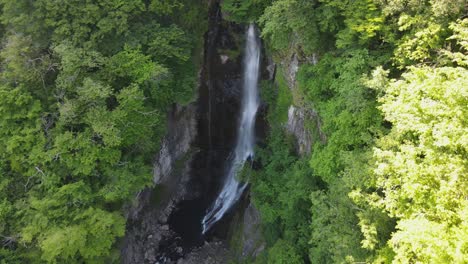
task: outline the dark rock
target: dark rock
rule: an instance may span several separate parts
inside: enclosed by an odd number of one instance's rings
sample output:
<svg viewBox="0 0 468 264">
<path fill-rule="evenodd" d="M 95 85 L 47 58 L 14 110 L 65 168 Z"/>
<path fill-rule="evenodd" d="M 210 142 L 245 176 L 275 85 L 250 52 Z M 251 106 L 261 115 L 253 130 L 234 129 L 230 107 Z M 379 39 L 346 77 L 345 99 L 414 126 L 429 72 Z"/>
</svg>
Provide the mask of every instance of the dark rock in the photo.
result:
<svg viewBox="0 0 468 264">
<path fill-rule="evenodd" d="M 167 136 L 163 140 L 162 148 L 157 157 L 155 167 L 157 166 L 159 187 L 155 188 L 149 188 L 139 193 L 136 199 L 138 203 L 127 211 L 127 228 L 126 235 L 122 243 L 121 258 L 123 263 L 155 263 L 158 259 L 159 254 L 158 249 L 163 242 L 173 238 L 176 234 L 167 226 L 168 217 L 175 208 L 175 203 L 180 200 L 187 192 L 187 184 L 190 167 L 187 165 L 192 158 L 189 152 L 191 143 L 195 137 L 196 131 L 192 126 L 196 115 L 193 104 L 184 107 L 174 106 L 172 112 L 168 115 L 169 123 Z M 178 159 L 180 160 L 184 155 L 188 155 L 186 164 L 179 170 L 174 170 L 174 165 Z M 167 167 L 169 163 L 171 168 Z M 183 141 L 180 137 L 184 137 Z"/>
<path fill-rule="evenodd" d="M 155 160 L 153 171 L 153 182 L 156 184 L 160 184 L 167 180 L 167 177 L 170 175 L 176 161 L 182 158 L 189 150 L 196 135 L 196 119 L 193 113 L 196 112 L 195 104 L 189 104 L 188 106 L 183 107 L 175 105 L 173 109 L 169 114 L 168 119 L 168 125 L 167 125 L 169 133 L 163 138 L 160 150 Z"/>
<path fill-rule="evenodd" d="M 262 236 L 261 231 L 261 221 L 260 214 L 253 204 L 250 202 L 244 213 L 243 221 L 242 248 L 242 259 L 251 258 L 255 258 L 263 251 L 265 247 L 265 243 Z"/>
<path fill-rule="evenodd" d="M 135 206 L 127 210 L 127 230 L 121 246 L 121 255 L 122 263 L 134 264 L 157 263 L 228 263 L 228 251 L 225 241 L 204 242 L 206 238 L 212 241 L 214 236 L 225 238 L 223 226 L 228 226 L 230 222 L 227 216 L 217 227 L 220 231 L 216 231 L 214 235 L 202 236 L 201 231 L 201 220 L 207 208 L 214 199 L 222 182 L 226 163 L 236 141 L 237 135 L 237 121 L 241 96 L 242 53 L 234 52 L 227 58 L 219 52 L 227 50 L 240 51 L 244 27 L 222 20 L 218 1 L 211 1 L 209 29 L 205 36 L 204 63 L 199 75 L 199 81 L 197 101 L 186 106 L 174 105 L 168 115 L 168 131 L 161 143 L 161 147 L 155 158 L 153 178 L 156 187 L 147 189 L 137 194 Z M 239 53 L 237 57 L 231 55 Z"/>
<path fill-rule="evenodd" d="M 206 243 L 201 247 L 195 249 L 185 257 L 177 261 L 177 264 L 217 264 L 230 263 L 229 255 L 229 251 L 227 245 L 223 242 L 219 241 L 217 242 Z"/>
</svg>

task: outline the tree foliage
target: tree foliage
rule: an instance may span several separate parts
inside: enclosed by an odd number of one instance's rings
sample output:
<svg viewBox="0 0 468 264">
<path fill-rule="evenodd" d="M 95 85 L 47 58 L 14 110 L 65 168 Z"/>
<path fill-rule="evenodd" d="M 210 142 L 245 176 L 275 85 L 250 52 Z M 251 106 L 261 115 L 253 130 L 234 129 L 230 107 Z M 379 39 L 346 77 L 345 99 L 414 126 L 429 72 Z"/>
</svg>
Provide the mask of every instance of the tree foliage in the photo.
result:
<svg viewBox="0 0 468 264">
<path fill-rule="evenodd" d="M 202 3 L 195 4 L 190 1 L 113 1 L 108 0 L 84 1 L 1 1 L 2 12 L 0 18 L 4 29 L 2 39 L 0 85 L 0 226 L 0 263 L 101 263 L 115 261 L 114 253 L 116 239 L 125 233 L 125 219 L 121 208 L 139 191 L 152 183 L 152 157 L 165 130 L 164 114 L 170 104 L 191 100 L 197 65 L 184 66 L 198 54 L 199 44 L 206 22 L 195 25 L 180 22 L 180 12 L 188 12 L 194 17 L 202 17 L 206 9 Z"/>
<path fill-rule="evenodd" d="M 319 0 L 315 1 L 277 0 L 267 4 L 256 18 L 267 46 L 279 66 L 276 82 L 281 86 L 276 93 L 267 93 L 272 130 L 265 151 L 269 154 L 265 157 L 259 155 L 263 168 L 252 181 L 253 198 L 265 224 L 264 236 L 271 241 L 265 259 L 288 259 L 300 254 L 302 263 L 465 263 L 467 258 L 466 226 L 467 152 L 467 82 L 467 33 L 466 2 L 458 0 L 396 1 L 368 0 L 362 1 Z M 325 142 L 316 141 L 310 157 L 298 157 L 295 153 L 286 151 L 289 145 L 277 142 L 285 138 L 281 123 L 285 124 L 289 104 L 316 110 L 320 118 L 320 126 L 311 129 L 320 130 L 327 137 Z M 291 77 L 291 58 L 296 56 L 302 65 L 297 76 L 297 82 L 290 90 L 280 88 L 285 84 L 283 76 Z M 293 193 L 301 189 L 301 202 L 308 192 L 308 210 L 295 210 L 281 215 L 297 198 Z M 308 230 L 299 229 L 283 224 L 304 217 L 309 218 Z M 243 8 L 257 1 L 247 0 L 238 5 L 239 17 L 248 22 L 252 17 L 243 16 Z M 291 190 L 287 182 L 293 179 L 301 184 Z M 294 240 L 290 240 L 286 234 L 290 230 L 295 230 Z M 297 165 L 307 163 L 309 168 Z M 287 203 L 283 203 L 282 197 L 287 197 Z M 307 245 L 297 242 L 308 240 Z"/>
<path fill-rule="evenodd" d="M 467 200 L 460 197 L 466 197 L 468 168 L 467 157 L 468 144 L 466 123 L 468 96 L 467 82 L 468 70 L 461 68 L 444 67 L 433 69 L 426 67 L 413 67 L 398 80 L 389 80 L 384 87 L 378 87 L 385 90 L 385 95 L 381 97 L 381 107 L 386 119 L 394 125 L 389 134 L 381 138 L 374 154 L 377 162 L 375 172 L 377 179 L 377 187 L 382 189 L 383 193 L 378 200 L 372 200 L 371 203 L 381 207 L 391 216 L 398 219 L 397 230 L 392 236 L 390 243 L 396 254 L 395 261 L 461 263 L 468 258 L 467 244 L 466 221 Z M 423 245 L 432 245 L 428 249 Z"/>
<path fill-rule="evenodd" d="M 263 88 L 262 93 L 268 104 L 271 128 L 266 145 L 258 150 L 257 162 L 262 169 L 251 171 L 252 199 L 262 216 L 262 227 L 268 248 L 256 263 L 465 263 L 468 258 L 467 147 L 468 60 L 466 0 L 362 0 L 226 0 L 221 3 L 226 18 L 238 22 L 257 22 L 269 53 L 284 67 L 293 53 L 301 64 L 296 83 L 290 90 L 284 75 L 291 72 L 278 69 L 276 84 Z M 165 129 L 164 114 L 170 104 L 187 102 L 192 99 L 203 34 L 207 28 L 205 2 L 182 0 L 89 0 L 85 1 L 25 0 L 1 0 L 0 140 L 0 263 L 102 263 L 115 261 L 113 254 L 116 239 L 125 233 L 125 221 L 121 209 L 139 190 L 151 184 L 151 158 Z M 319 121 L 306 124 L 308 130 L 320 130 L 323 138 L 315 137 L 311 156 L 298 156 L 294 149 L 294 140 L 283 130 L 290 105 L 315 109 Z"/>
</svg>

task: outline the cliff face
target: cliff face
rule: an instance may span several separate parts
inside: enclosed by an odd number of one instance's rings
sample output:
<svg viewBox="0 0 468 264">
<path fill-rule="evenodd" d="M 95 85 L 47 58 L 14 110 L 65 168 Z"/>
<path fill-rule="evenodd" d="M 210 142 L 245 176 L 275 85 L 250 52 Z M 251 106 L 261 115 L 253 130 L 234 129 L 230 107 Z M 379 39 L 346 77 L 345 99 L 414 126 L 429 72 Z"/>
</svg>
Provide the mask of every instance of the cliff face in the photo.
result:
<svg viewBox="0 0 468 264">
<path fill-rule="evenodd" d="M 196 105 L 193 103 L 186 106 L 175 105 L 168 115 L 168 123 L 167 121 L 168 132 L 162 141 L 160 150 L 155 159 L 153 170 L 153 181 L 155 185 L 166 183 L 175 165 L 176 161 L 180 160 L 183 156 L 187 154 L 197 134 L 196 125 Z"/>
<path fill-rule="evenodd" d="M 201 221 L 204 214 L 215 198 L 222 182 L 226 163 L 236 141 L 242 81 L 242 53 L 244 41 L 244 27 L 236 24 L 223 21 L 219 6 L 219 1 L 210 1 L 209 28 L 205 36 L 205 46 L 203 54 L 203 64 L 200 70 L 196 101 L 186 106 L 174 106 L 168 114 L 168 129 L 154 163 L 154 187 L 143 191 L 137 197 L 135 203 L 128 211 L 127 216 L 128 221 L 126 235 L 122 242 L 122 263 L 226 263 L 230 255 L 226 241 L 234 213 L 244 209 L 241 203 L 206 236 L 201 235 Z M 258 126 L 260 131 L 264 130 L 265 124 L 260 112 Z M 263 67 L 265 77 L 269 72 Z M 259 138 L 265 133 L 259 133 Z"/>
<path fill-rule="evenodd" d="M 289 133 L 293 135 L 296 140 L 296 149 L 297 153 L 301 156 L 306 156 L 310 154 L 314 143 L 318 140 L 324 142 L 326 139 L 323 133 L 320 128 L 321 125 L 319 117 L 316 111 L 313 109 L 305 107 L 299 107 L 291 105 L 288 110 L 288 121 L 286 125 L 286 129 Z"/>
<path fill-rule="evenodd" d="M 187 187 L 189 180 L 190 162 L 193 158 L 193 154 L 190 150 L 197 133 L 195 124 L 196 118 L 196 104 L 193 103 L 183 107 L 175 105 L 168 115 L 168 131 L 162 142 L 160 151 L 155 158 L 154 169 L 154 182 L 156 187 L 147 189 L 138 194 L 134 206 L 128 210 L 127 219 L 127 229 L 122 248 L 122 263 L 154 263 L 161 259 L 159 249 L 165 241 L 177 235 L 168 224 L 169 217 L 175 209 L 178 202 L 190 194 Z M 175 250 L 182 251 L 176 247 Z"/>
<path fill-rule="evenodd" d="M 294 136 L 296 140 L 296 151 L 301 156 L 306 156 L 310 154 L 314 143 L 318 140 L 325 142 L 326 140 L 325 134 L 321 130 L 321 123 L 318 114 L 312 106 L 304 106 L 300 97 L 301 92 L 298 91 L 297 78 L 297 73 L 301 64 L 305 62 L 309 63 L 316 64 L 318 60 L 318 56 L 314 54 L 310 57 L 299 59 L 299 57 L 296 53 L 292 53 L 292 55 L 287 58 L 282 59 L 279 63 L 281 68 L 282 66 L 289 89 L 293 95 L 293 101 L 288 110 L 288 120 L 285 126 L 287 132 Z"/>
<path fill-rule="evenodd" d="M 204 65 L 200 73 L 197 101 L 186 106 L 173 106 L 168 115 L 168 129 L 154 163 L 154 183 L 156 187 L 145 190 L 138 195 L 135 205 L 128 212 L 128 222 L 127 233 L 122 246 L 122 263 L 227 263 L 231 260 L 246 260 L 254 258 L 264 250 L 266 245 L 261 232 L 261 216 L 250 200 L 250 193 L 246 193 L 241 202 L 207 237 L 201 235 L 200 225 L 204 212 L 214 198 L 224 172 L 225 162 L 235 143 L 242 76 L 242 57 L 241 48 L 243 28 L 237 25 L 224 22 L 214 4 L 212 8 L 210 28 L 205 37 Z M 284 126 L 286 131 L 295 137 L 297 144 L 297 153 L 301 156 L 308 156 L 316 140 L 326 141 L 320 129 L 320 120 L 313 108 L 302 106 L 300 100 L 294 99 L 288 110 L 288 119 Z M 283 71 L 289 88 L 292 94 L 299 94 L 297 90 L 296 77 L 300 62 L 295 54 L 288 59 L 278 62 Z M 262 79 L 274 81 L 276 65 L 271 58 L 265 58 L 262 63 Z M 260 141 L 264 138 L 267 124 L 263 121 L 267 110 L 263 104 L 258 113 L 257 132 Z"/>
</svg>

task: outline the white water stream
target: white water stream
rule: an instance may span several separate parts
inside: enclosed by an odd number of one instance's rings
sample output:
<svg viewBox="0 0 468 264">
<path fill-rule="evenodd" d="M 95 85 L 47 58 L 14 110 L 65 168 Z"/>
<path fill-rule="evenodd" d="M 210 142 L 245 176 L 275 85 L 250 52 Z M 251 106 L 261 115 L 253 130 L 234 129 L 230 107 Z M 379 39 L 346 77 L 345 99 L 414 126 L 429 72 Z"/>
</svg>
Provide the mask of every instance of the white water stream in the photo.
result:
<svg viewBox="0 0 468 264">
<path fill-rule="evenodd" d="M 203 229 L 203 235 L 218 221 L 222 218 L 225 214 L 237 201 L 241 196 L 247 185 L 246 183 L 241 183 L 236 180 L 236 175 L 243 166 L 246 161 L 254 156 L 255 122 L 255 118 L 259 104 L 258 87 L 260 56 L 260 42 L 255 27 L 252 23 L 248 28 L 244 61 L 244 70 L 243 95 L 241 105 L 241 117 L 239 125 L 238 137 L 233 158 L 228 167 L 226 177 L 221 190 L 213 205 L 208 210 L 202 221 Z"/>
</svg>

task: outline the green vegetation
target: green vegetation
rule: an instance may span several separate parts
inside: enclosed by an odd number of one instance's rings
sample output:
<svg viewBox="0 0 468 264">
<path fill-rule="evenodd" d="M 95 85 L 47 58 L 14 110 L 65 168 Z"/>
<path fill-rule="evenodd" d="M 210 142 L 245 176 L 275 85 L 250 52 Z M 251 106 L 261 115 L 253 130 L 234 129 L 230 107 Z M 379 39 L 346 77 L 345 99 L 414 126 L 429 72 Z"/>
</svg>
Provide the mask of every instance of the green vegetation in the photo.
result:
<svg viewBox="0 0 468 264">
<path fill-rule="evenodd" d="M 468 257 L 468 161 L 467 119 L 468 115 L 467 51 L 468 25 L 466 2 L 458 0 L 396 1 L 367 0 L 363 1 L 321 0 L 246 0 L 242 1 L 225 1 L 223 7 L 233 20 L 259 23 L 267 47 L 279 64 L 276 85 L 265 87 L 262 94 L 269 106 L 270 135 L 267 146 L 258 151 L 258 159 L 264 168 L 251 175 L 253 200 L 262 215 L 264 235 L 269 249 L 255 261 L 261 263 L 465 263 Z M 320 128 L 326 137 L 326 142 L 316 141 L 309 156 L 303 157 L 295 154 L 293 141 L 284 130 L 289 104 L 311 108 L 318 112 L 321 124 Z M 302 62 L 297 78 L 297 88 L 288 91 L 281 67 L 285 66 L 294 52 Z M 317 64 L 311 63 L 314 57 L 320 57 Z"/>
<path fill-rule="evenodd" d="M 206 3 L 185 0 L 175 1 L 158 0 L 146 1 L 137 0 L 55 1 L 1 0 L 2 39 L 0 85 L 0 216 L 0 263 L 101 263 L 118 262 L 118 252 L 115 248 L 116 239 L 123 236 L 125 231 L 125 219 L 121 208 L 140 190 L 152 183 L 152 157 L 165 130 L 165 112 L 173 102 L 185 103 L 192 100 L 203 34 L 206 30 Z"/>
<path fill-rule="evenodd" d="M 266 145 L 256 151 L 260 171 L 244 168 L 243 175 L 251 181 L 252 199 L 262 216 L 262 229 L 267 248 L 254 263 L 468 263 L 468 24 L 466 0 L 224 0 L 221 5 L 227 19 L 240 23 L 254 22 L 259 25 L 267 51 L 279 65 L 275 83 L 262 83 L 262 98 L 267 102 L 270 131 Z M 152 158 L 165 131 L 165 113 L 172 104 L 192 101 L 207 22 L 207 1 L 175 0 L 66 0 L 0 0 L 0 66 L 0 263 L 119 263 L 119 253 L 116 243 L 126 232 L 123 205 L 129 204 L 136 193 L 151 183 Z M 315 141 L 311 153 L 303 156 L 296 153 L 295 139 L 284 130 L 290 105 L 313 109 L 319 118 L 306 125 Z M 295 87 L 288 87 L 289 61 L 293 53 L 301 63 Z M 224 51 L 231 55 L 239 51 Z"/>
</svg>

